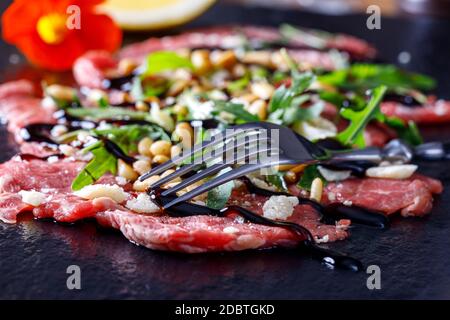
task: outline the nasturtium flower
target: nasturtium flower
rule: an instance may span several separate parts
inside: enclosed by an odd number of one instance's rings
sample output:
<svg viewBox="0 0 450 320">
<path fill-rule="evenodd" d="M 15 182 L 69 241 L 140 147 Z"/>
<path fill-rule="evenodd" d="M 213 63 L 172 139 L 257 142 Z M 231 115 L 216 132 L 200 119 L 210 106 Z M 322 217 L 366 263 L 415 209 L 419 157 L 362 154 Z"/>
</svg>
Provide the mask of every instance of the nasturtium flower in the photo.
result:
<svg viewBox="0 0 450 320">
<path fill-rule="evenodd" d="M 2 17 L 2 30 L 4 40 L 18 47 L 31 63 L 43 68 L 53 70 L 65 70 L 70 69 L 74 61 L 88 50 L 104 50 L 113 52 L 120 46 L 122 38 L 122 32 L 109 16 L 99 13 L 96 8 L 105 0 L 41 0 L 37 1 L 21 0 L 15 0 L 5 12 Z"/>
</svg>

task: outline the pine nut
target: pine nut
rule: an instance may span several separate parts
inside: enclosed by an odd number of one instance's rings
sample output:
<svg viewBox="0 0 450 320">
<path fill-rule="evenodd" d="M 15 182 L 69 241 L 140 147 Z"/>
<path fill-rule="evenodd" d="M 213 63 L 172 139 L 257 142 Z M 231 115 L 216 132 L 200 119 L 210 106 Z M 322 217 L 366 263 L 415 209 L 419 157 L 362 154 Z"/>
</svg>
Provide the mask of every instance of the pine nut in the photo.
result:
<svg viewBox="0 0 450 320">
<path fill-rule="evenodd" d="M 287 184 L 292 184 L 296 182 L 297 182 L 297 176 L 295 172 L 289 170 L 285 173 L 284 178 Z"/>
<path fill-rule="evenodd" d="M 274 88 L 271 84 L 264 82 L 256 82 L 258 83 L 253 83 L 251 86 L 251 92 L 256 96 L 263 100 L 269 100 L 272 96 L 274 92 Z"/>
<path fill-rule="evenodd" d="M 55 84 L 49 86 L 45 89 L 45 93 L 53 98 L 60 100 L 66 101 L 70 101 L 74 100 L 77 96 L 77 94 L 76 90 L 70 87 Z"/>
<path fill-rule="evenodd" d="M 174 113 L 182 117 L 188 115 L 189 111 L 187 107 L 183 105 L 177 104 L 173 107 L 173 109 Z"/>
<path fill-rule="evenodd" d="M 138 144 L 138 150 L 139 154 L 150 157 L 152 156 L 152 154 L 150 150 L 151 145 L 153 144 L 153 140 L 147 137 L 144 137 Z"/>
<path fill-rule="evenodd" d="M 171 158 L 175 158 L 177 156 L 181 153 L 182 149 L 179 145 L 175 145 L 171 147 Z"/>
<path fill-rule="evenodd" d="M 163 155 L 167 157 L 171 155 L 170 154 L 171 142 L 164 140 L 158 140 L 160 141 L 153 142 L 150 147 L 150 151 L 152 155 L 156 156 L 159 155 Z"/>
<path fill-rule="evenodd" d="M 133 169 L 141 175 L 147 172 L 151 169 L 151 165 L 150 161 L 146 160 L 138 160 L 133 163 Z"/>
<path fill-rule="evenodd" d="M 147 190 L 150 186 L 151 185 L 157 181 L 160 180 L 160 176 L 156 175 L 157 176 L 152 176 L 145 180 L 144 181 L 136 180 L 133 185 L 133 189 L 136 191 L 143 192 L 147 191 Z"/>
<path fill-rule="evenodd" d="M 150 108 L 149 109 L 149 105 L 146 102 L 142 101 L 137 101 L 135 105 L 136 110 L 144 112 L 148 112 Z"/>
<path fill-rule="evenodd" d="M 134 70 L 138 66 L 134 60 L 127 58 L 120 60 L 118 67 L 119 72 L 123 75 L 127 75 L 131 74 Z"/>
<path fill-rule="evenodd" d="M 230 50 L 226 50 L 228 51 L 216 51 L 211 54 L 211 60 L 212 62 L 215 67 L 228 69 L 234 66 L 237 60 L 234 51 Z"/>
<path fill-rule="evenodd" d="M 167 96 L 176 96 L 183 92 L 184 89 L 188 87 L 189 83 L 189 81 L 187 80 L 176 80 L 170 87 L 167 92 Z"/>
<path fill-rule="evenodd" d="M 181 140 L 184 149 L 186 149 L 191 148 L 194 138 L 194 133 L 193 129 L 188 122 L 181 122 L 176 125 L 174 132 L 175 136 Z"/>
<path fill-rule="evenodd" d="M 265 120 L 267 117 L 267 103 L 263 100 L 256 100 L 249 105 L 248 108 L 246 108 L 248 112 L 254 115 L 259 116 L 257 117 L 261 120 Z"/>
<path fill-rule="evenodd" d="M 125 162 L 121 159 L 119 159 L 118 162 L 118 175 L 128 180 L 133 181 L 137 179 L 138 177 L 138 175 L 130 165 Z"/>
<path fill-rule="evenodd" d="M 312 181 L 311 186 L 310 199 L 320 202 L 320 201 L 322 197 L 323 187 L 323 183 L 321 179 L 320 178 L 316 178 Z"/>
<path fill-rule="evenodd" d="M 241 58 L 240 56 L 240 61 L 247 64 L 256 64 L 271 67 L 272 65 L 271 56 L 271 52 L 269 51 L 250 51 L 245 53 Z"/>
<path fill-rule="evenodd" d="M 168 156 L 164 155 L 155 155 L 153 159 L 153 162 L 157 164 L 160 164 L 165 162 L 169 160 L 170 160 Z"/>
<path fill-rule="evenodd" d="M 210 70 L 211 70 L 212 66 L 209 56 L 209 51 L 207 50 L 195 50 L 191 55 L 191 61 L 197 72 L 201 74 L 205 73 Z"/>
</svg>

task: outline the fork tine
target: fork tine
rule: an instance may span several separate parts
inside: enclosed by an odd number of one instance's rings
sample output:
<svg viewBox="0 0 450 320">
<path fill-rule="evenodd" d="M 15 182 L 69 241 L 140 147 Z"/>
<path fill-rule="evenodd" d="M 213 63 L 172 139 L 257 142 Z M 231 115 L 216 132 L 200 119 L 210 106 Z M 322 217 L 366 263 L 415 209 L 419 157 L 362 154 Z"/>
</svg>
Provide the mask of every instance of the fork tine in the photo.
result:
<svg viewBox="0 0 450 320">
<path fill-rule="evenodd" d="M 173 167 L 180 164 L 185 160 L 189 158 L 194 156 L 196 153 L 200 152 L 206 148 L 211 147 L 227 140 L 227 139 L 231 139 L 241 134 L 245 134 L 247 131 L 251 130 L 252 133 L 256 133 L 255 132 L 256 127 L 245 126 L 236 126 L 235 128 L 243 130 L 234 130 L 232 134 L 225 134 L 222 139 L 214 139 L 215 135 L 210 139 L 202 142 L 193 146 L 188 153 L 184 154 L 184 153 L 152 169 L 148 172 L 140 176 L 138 180 L 143 181 L 151 176 L 159 174 Z"/>
<path fill-rule="evenodd" d="M 244 165 L 234 170 L 222 174 L 200 186 L 184 194 L 168 203 L 163 206 L 164 210 L 178 203 L 192 199 L 192 198 L 212 189 L 227 182 L 263 168 L 284 164 L 289 164 L 293 162 L 291 160 L 283 159 L 279 159 L 281 160 L 272 163 L 268 162 L 255 164 L 250 164 Z"/>
<path fill-rule="evenodd" d="M 186 187 L 196 182 L 201 180 L 206 177 L 210 176 L 216 173 L 229 166 L 231 165 L 229 164 L 215 164 L 211 166 L 186 179 L 174 186 L 162 192 L 161 195 L 166 196 L 174 193 L 185 188 Z"/>
<path fill-rule="evenodd" d="M 193 170 L 197 170 L 196 166 L 200 168 L 201 164 L 189 164 L 183 166 L 172 173 L 158 180 L 152 184 L 151 183 L 150 187 L 155 188 L 160 186 L 175 179 L 176 178 L 181 176 Z"/>
</svg>

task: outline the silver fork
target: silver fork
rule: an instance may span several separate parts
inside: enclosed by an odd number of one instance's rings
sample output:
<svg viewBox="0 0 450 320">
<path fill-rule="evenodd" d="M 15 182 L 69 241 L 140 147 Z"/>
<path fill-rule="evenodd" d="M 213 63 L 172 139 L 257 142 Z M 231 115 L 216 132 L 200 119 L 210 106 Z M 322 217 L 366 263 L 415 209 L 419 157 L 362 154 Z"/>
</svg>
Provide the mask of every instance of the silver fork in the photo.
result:
<svg viewBox="0 0 450 320">
<path fill-rule="evenodd" d="M 182 165 L 179 169 L 155 182 L 149 187 L 154 188 L 159 187 L 185 174 L 204 168 L 200 171 L 161 193 L 164 196 L 172 195 L 176 192 L 185 188 L 203 179 L 217 175 L 191 191 L 185 193 L 162 207 L 166 209 L 178 203 L 189 200 L 224 183 L 265 168 L 281 165 L 307 164 L 343 161 L 370 161 L 378 163 L 382 161 L 396 161 L 409 162 L 413 155 L 409 147 L 400 142 L 394 145 L 388 145 L 383 149 L 372 147 L 362 149 L 339 151 L 333 151 L 320 147 L 286 127 L 266 122 L 256 122 L 230 127 L 230 131 L 224 131 L 194 146 L 186 152 L 154 168 L 141 176 L 138 180 L 143 181 L 152 176 L 160 174 L 173 167 Z M 234 155 L 231 159 L 226 158 L 224 162 L 224 155 L 233 150 L 242 152 Z M 274 155 L 276 160 L 268 159 L 259 157 L 264 153 Z M 186 160 L 199 160 L 192 163 L 186 164 Z M 205 151 L 211 151 L 205 156 Z M 233 168 L 224 172 L 226 168 Z"/>
</svg>

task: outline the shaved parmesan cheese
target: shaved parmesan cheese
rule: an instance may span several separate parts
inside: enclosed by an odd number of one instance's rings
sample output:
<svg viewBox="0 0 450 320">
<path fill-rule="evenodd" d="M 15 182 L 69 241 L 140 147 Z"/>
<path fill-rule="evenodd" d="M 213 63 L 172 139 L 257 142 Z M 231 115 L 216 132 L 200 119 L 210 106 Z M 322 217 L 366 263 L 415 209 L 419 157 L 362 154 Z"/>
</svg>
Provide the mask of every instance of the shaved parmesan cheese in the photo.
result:
<svg viewBox="0 0 450 320">
<path fill-rule="evenodd" d="M 97 198 L 103 197 L 107 197 L 113 200 L 118 203 L 122 203 L 127 199 L 128 195 L 122 188 L 116 185 L 97 184 L 95 185 L 90 185 L 85 187 L 78 191 L 75 191 L 74 194 L 82 198 L 91 200 Z"/>
<path fill-rule="evenodd" d="M 19 194 L 22 198 L 22 202 L 33 206 L 36 207 L 40 205 L 45 202 L 47 196 L 44 194 L 40 192 L 34 190 L 28 191 L 23 190 L 19 191 Z"/>
<path fill-rule="evenodd" d="M 340 171 L 335 170 L 331 170 L 326 168 L 322 166 L 317 166 L 318 170 L 323 177 L 328 181 L 340 181 L 345 180 L 349 178 L 351 174 L 351 170 L 338 170 Z"/>
<path fill-rule="evenodd" d="M 137 197 L 127 201 L 126 206 L 129 209 L 139 213 L 152 213 L 159 212 L 160 208 L 153 202 L 148 194 L 144 193 L 140 193 Z"/>
<path fill-rule="evenodd" d="M 406 179 L 411 177 L 418 167 L 418 165 L 406 164 L 404 165 L 393 165 L 389 166 L 373 167 L 366 170 L 366 175 L 369 177 L 379 178 L 394 179 Z"/>
<path fill-rule="evenodd" d="M 290 197 L 282 195 L 280 196 L 272 196 L 264 203 L 263 208 L 263 216 L 270 219 L 279 219 L 284 220 L 293 215 L 294 207 L 300 203 L 297 197 Z"/>
<path fill-rule="evenodd" d="M 229 227 L 225 227 L 223 230 L 224 233 L 231 234 L 238 233 L 239 231 L 240 230 L 234 227 L 230 226 Z"/>
</svg>

